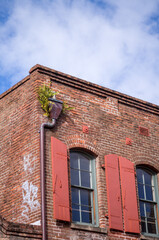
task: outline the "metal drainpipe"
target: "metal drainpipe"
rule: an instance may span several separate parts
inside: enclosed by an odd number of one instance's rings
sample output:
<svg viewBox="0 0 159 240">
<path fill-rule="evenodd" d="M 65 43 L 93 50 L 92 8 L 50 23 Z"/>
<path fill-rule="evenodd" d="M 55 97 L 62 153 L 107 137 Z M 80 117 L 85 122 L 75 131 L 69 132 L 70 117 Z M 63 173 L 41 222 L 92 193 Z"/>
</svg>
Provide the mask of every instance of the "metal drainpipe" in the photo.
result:
<svg viewBox="0 0 159 240">
<path fill-rule="evenodd" d="M 56 123 L 56 119 L 52 119 L 52 123 L 44 123 L 41 125 L 40 138 L 40 151 L 41 155 L 40 159 L 41 169 L 41 209 L 42 231 L 42 240 L 46 240 L 46 217 L 45 200 L 45 168 L 44 155 L 44 151 L 45 141 L 44 143 L 45 137 L 45 128 L 52 128 L 54 127 Z"/>
</svg>

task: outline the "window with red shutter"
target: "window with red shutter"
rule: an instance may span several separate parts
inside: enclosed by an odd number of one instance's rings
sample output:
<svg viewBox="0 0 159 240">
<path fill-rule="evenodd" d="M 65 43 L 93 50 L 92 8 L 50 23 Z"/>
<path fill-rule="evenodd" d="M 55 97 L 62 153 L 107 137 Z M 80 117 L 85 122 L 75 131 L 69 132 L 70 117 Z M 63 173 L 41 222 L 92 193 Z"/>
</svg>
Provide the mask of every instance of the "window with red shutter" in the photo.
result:
<svg viewBox="0 0 159 240">
<path fill-rule="evenodd" d="M 65 144 L 59 140 L 53 137 L 51 137 L 51 144 L 52 164 L 52 172 L 53 192 L 53 206 L 54 218 L 60 220 L 66 221 L 70 221 L 70 215 L 69 196 L 68 176 L 67 157 L 67 148 Z"/>
</svg>

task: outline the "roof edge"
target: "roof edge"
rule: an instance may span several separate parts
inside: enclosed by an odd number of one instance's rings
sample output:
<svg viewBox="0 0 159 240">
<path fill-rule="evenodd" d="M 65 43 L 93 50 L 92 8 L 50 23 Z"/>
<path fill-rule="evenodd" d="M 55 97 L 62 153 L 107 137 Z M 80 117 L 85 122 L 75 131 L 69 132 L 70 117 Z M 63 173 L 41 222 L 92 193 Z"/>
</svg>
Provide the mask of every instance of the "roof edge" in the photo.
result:
<svg viewBox="0 0 159 240">
<path fill-rule="evenodd" d="M 61 72 L 39 64 L 35 64 L 30 70 L 28 74 L 31 74 L 36 71 L 42 74 L 48 75 L 52 81 L 55 81 L 80 90 L 91 93 L 100 97 L 106 98 L 107 97 L 112 97 L 117 99 L 119 103 L 142 110 L 148 112 L 158 115 L 159 115 L 159 106 L 151 103 L 119 92 L 87 81 Z M 28 75 L 23 79 L 10 88 L 6 91 L 0 95 L 0 100 L 30 79 L 30 75 Z"/>
<path fill-rule="evenodd" d="M 34 71 L 38 71 L 39 73 L 48 75 L 51 79 L 53 81 L 60 82 L 74 88 L 85 91 L 91 93 L 92 93 L 101 97 L 113 97 L 117 99 L 118 99 L 119 103 L 121 103 L 129 106 L 159 115 L 159 106 L 155 104 L 136 98 L 114 90 L 92 83 L 87 81 L 55 70 L 44 66 L 39 64 L 37 64 L 31 68 L 29 72 L 31 75 Z"/>
<path fill-rule="evenodd" d="M 0 95 L 0 100 L 10 93 L 11 92 L 18 88 L 20 86 L 30 79 L 30 76 L 29 75 L 27 76 L 17 83 L 7 90 L 1 94 Z"/>
</svg>

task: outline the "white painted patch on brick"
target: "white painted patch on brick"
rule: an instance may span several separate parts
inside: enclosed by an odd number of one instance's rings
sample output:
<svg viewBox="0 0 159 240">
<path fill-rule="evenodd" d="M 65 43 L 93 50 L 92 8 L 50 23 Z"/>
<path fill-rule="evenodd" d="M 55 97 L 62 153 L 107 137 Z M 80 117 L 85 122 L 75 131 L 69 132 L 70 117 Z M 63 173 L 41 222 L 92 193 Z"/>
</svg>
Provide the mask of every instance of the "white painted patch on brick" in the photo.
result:
<svg viewBox="0 0 159 240">
<path fill-rule="evenodd" d="M 32 156 L 32 154 L 27 154 L 29 155 L 26 155 L 23 157 L 24 161 L 24 168 L 25 172 L 27 172 L 31 174 L 32 174 L 35 168 L 35 157 Z"/>
<path fill-rule="evenodd" d="M 33 225 L 41 226 L 41 220 L 37 221 L 30 224 Z"/>
<path fill-rule="evenodd" d="M 22 192 L 23 200 L 22 207 L 23 211 L 22 212 L 22 216 L 26 218 L 28 221 L 29 219 L 28 215 L 30 210 L 32 212 L 36 210 L 40 207 L 39 201 L 38 203 L 37 197 L 38 187 L 32 184 L 32 182 L 29 183 L 28 179 L 27 181 L 25 181 L 22 185 Z"/>
</svg>

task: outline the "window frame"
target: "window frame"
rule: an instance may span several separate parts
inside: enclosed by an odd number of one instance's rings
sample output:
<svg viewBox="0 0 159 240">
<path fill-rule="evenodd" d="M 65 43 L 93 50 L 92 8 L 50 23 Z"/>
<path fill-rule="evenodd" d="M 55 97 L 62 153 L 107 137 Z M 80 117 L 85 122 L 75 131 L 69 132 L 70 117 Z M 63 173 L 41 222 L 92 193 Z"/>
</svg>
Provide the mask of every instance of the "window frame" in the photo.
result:
<svg viewBox="0 0 159 240">
<path fill-rule="evenodd" d="M 147 216 L 145 216 L 146 221 L 145 222 L 146 228 L 146 232 L 142 232 L 142 226 L 141 229 L 141 234 L 146 235 L 144 236 L 155 237 L 159 237 L 159 203 L 158 190 L 157 173 L 155 172 L 150 168 L 146 166 L 138 165 L 140 166 L 136 166 L 136 176 L 137 174 L 137 170 L 139 169 L 148 173 L 151 174 L 151 179 L 152 177 L 153 186 L 151 183 L 151 187 L 154 187 L 154 192 L 152 192 L 153 198 L 154 198 L 153 201 L 151 200 L 146 199 L 142 198 L 139 197 L 138 178 L 137 181 L 138 195 L 139 203 L 139 207 L 140 219 L 141 219 L 140 202 L 143 202 L 144 204 L 144 212 L 146 211 L 145 208 L 145 204 L 148 203 L 152 203 L 154 206 L 154 214 L 156 230 L 156 233 L 149 233 L 148 230 L 148 225 Z M 145 179 L 144 180 L 143 184 L 144 186 L 144 194 L 146 197 L 145 186 L 146 186 Z"/>
<path fill-rule="evenodd" d="M 91 191 L 91 207 L 92 211 L 91 212 L 92 222 L 90 223 L 83 222 L 81 218 L 81 204 L 79 201 L 80 209 L 80 221 L 73 221 L 72 219 L 72 223 L 75 224 L 87 226 L 97 227 L 99 226 L 98 209 L 97 191 L 96 176 L 96 159 L 93 155 L 89 153 L 84 149 L 71 149 L 70 152 L 70 181 L 71 199 L 71 210 L 72 208 L 72 188 L 74 188 L 80 190 L 84 189 L 85 190 Z M 91 175 L 90 180 L 91 185 L 90 187 L 86 187 L 79 185 L 71 184 L 71 155 L 72 153 L 76 153 L 85 157 L 90 160 Z M 79 170 L 80 171 L 81 171 L 80 167 Z M 81 177 L 82 176 L 78 177 L 81 178 Z"/>
</svg>

